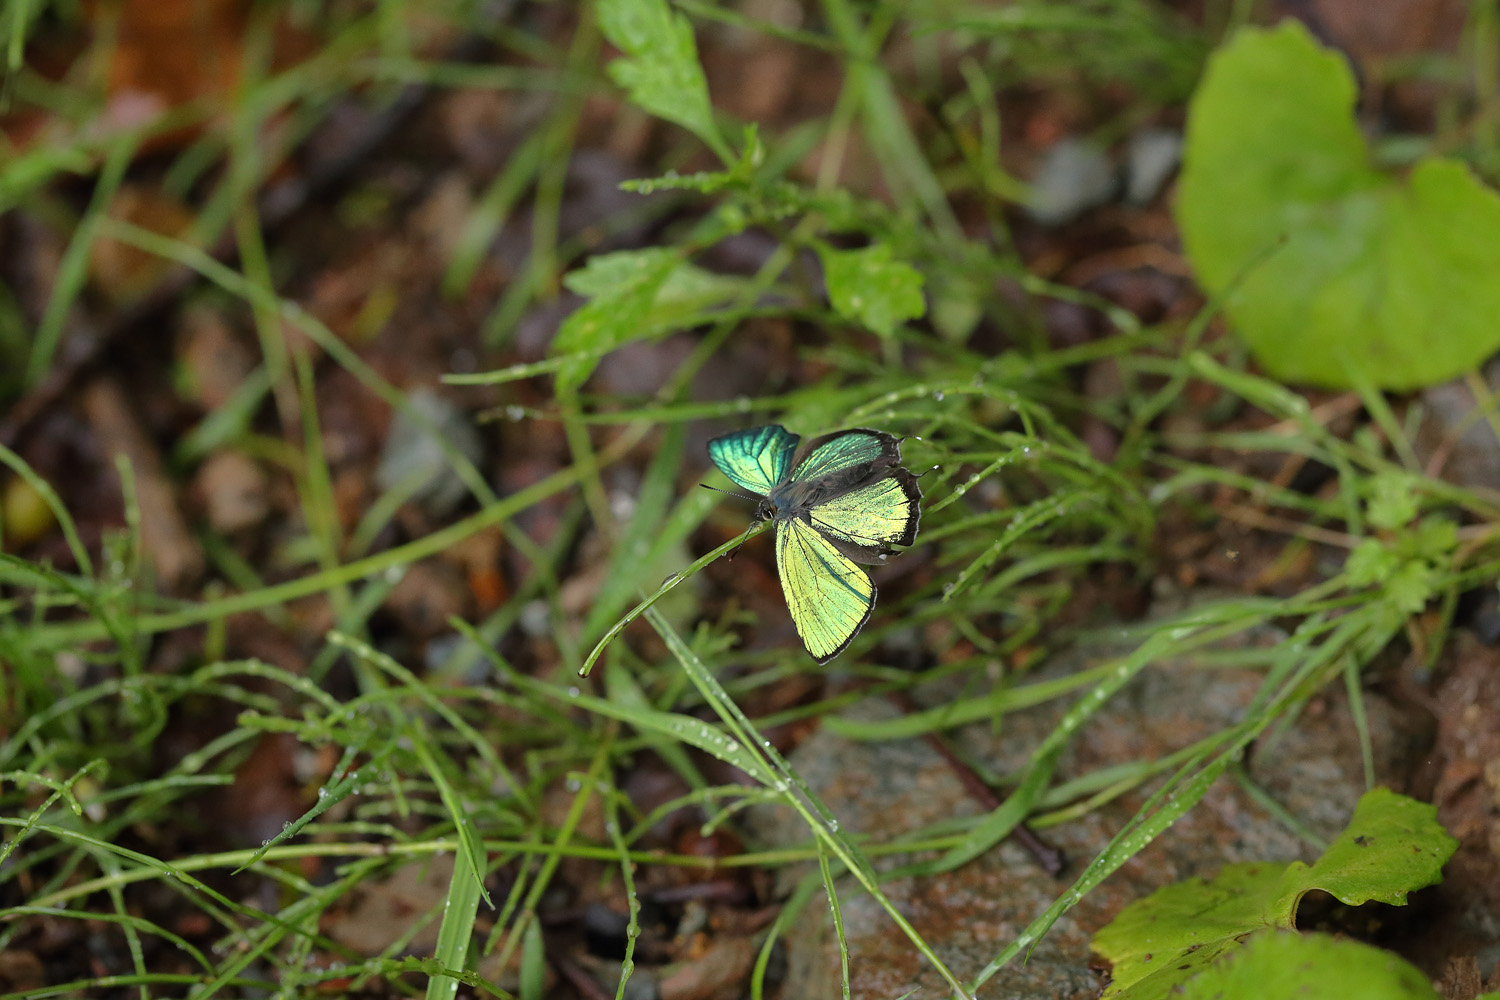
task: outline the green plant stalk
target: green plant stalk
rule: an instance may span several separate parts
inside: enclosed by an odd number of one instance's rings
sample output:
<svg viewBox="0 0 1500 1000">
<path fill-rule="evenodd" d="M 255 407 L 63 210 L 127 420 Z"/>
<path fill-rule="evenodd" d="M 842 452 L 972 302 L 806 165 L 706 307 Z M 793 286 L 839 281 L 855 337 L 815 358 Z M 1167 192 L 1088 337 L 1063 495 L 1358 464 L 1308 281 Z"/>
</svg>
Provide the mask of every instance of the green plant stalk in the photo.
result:
<svg viewBox="0 0 1500 1000">
<path fill-rule="evenodd" d="M 838 829 L 837 820 L 769 742 L 760 735 L 703 664 L 666 620 L 653 608 L 647 608 L 645 614 L 708 702 L 745 749 L 760 762 L 759 771 L 772 776 L 773 787 L 802 818 L 822 846 L 819 850 L 827 849 L 881 906 L 918 950 L 934 967 L 961 1000 L 972 1000 L 972 996 L 879 886 L 879 879 L 855 843 Z"/>
<path fill-rule="evenodd" d="M 645 599 L 612 626 L 598 642 L 585 660 L 579 671 L 579 676 L 587 677 L 598 659 L 610 642 L 620 634 L 633 621 L 651 609 L 653 605 L 678 585 L 718 558 L 761 532 L 771 522 L 757 521 L 743 534 L 722 544 L 692 563 L 686 568 L 668 578 L 655 593 Z"/>
</svg>

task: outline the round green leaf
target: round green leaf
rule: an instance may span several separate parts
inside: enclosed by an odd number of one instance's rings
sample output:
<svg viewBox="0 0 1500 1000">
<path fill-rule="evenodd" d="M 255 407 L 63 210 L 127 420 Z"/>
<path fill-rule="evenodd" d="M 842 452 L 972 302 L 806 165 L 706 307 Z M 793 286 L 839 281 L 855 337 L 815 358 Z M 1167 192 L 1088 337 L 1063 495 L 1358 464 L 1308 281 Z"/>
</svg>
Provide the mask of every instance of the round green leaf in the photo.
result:
<svg viewBox="0 0 1500 1000">
<path fill-rule="evenodd" d="M 1438 1000 L 1438 995 L 1422 972 L 1399 956 L 1365 944 L 1322 934 L 1300 934 L 1293 932 L 1268 932 L 1257 935 L 1225 961 L 1217 963 L 1182 987 L 1181 1000 L 1227 1000 L 1231 998 L 1254 998 L 1258 1000 L 1300 1000 L 1317 997 L 1346 997 L 1364 1000 Z"/>
<path fill-rule="evenodd" d="M 1213 57 L 1191 107 L 1176 213 L 1186 250 L 1205 290 L 1225 297 L 1225 312 L 1266 371 L 1281 379 L 1339 389 L 1365 384 L 1406 390 L 1444 380 L 1475 366 L 1500 345 L 1500 198 L 1454 160 L 1430 159 L 1418 164 L 1404 181 L 1376 171 L 1352 114 L 1356 85 L 1342 56 L 1322 48 L 1299 22 L 1287 21 L 1273 29 L 1245 29 Z"/>
</svg>

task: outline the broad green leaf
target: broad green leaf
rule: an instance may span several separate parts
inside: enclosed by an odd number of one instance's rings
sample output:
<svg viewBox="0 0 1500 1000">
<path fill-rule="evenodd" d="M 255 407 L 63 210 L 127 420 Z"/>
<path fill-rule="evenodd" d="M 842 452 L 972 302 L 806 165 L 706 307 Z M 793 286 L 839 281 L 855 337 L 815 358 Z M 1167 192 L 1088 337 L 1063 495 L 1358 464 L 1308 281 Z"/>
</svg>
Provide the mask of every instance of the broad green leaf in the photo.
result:
<svg viewBox="0 0 1500 1000">
<path fill-rule="evenodd" d="M 592 300 L 624 297 L 653 281 L 663 280 L 681 258 L 673 251 L 663 247 L 598 254 L 589 257 L 582 268 L 570 272 L 562 278 L 564 286 L 576 294 Z"/>
<path fill-rule="evenodd" d="M 1422 971 L 1395 954 L 1358 942 L 1325 934 L 1261 933 L 1227 960 L 1218 963 L 1186 984 L 1180 996 L 1185 1000 L 1299 1000 L 1310 997 L 1346 997 L 1364 1000 L 1437 1000 L 1438 995 Z"/>
<path fill-rule="evenodd" d="M 1441 867 L 1458 844 L 1435 820 L 1435 808 L 1378 787 L 1362 797 L 1347 828 L 1314 865 L 1255 863 L 1229 865 L 1214 880 L 1191 879 L 1169 885 L 1130 905 L 1094 937 L 1093 950 L 1113 963 L 1113 980 L 1102 996 L 1132 1000 L 1154 1000 L 1171 996 L 1218 957 L 1236 951 L 1246 939 L 1272 930 L 1294 930 L 1298 902 L 1311 889 L 1323 889 L 1351 906 L 1375 900 L 1395 905 L 1404 904 L 1407 893 L 1439 881 Z"/>
<path fill-rule="evenodd" d="M 559 388 L 577 388 L 591 374 L 600 355 L 635 340 L 653 337 L 711 320 L 715 310 L 729 305 L 748 288 L 748 279 L 718 275 L 681 260 L 676 251 L 663 247 L 596 255 L 584 267 L 565 276 L 564 283 L 568 289 L 591 300 L 564 321 L 552 345 L 553 357 L 581 354 L 558 366 Z"/>
<path fill-rule="evenodd" d="M 1145 899 L 1132 903 L 1094 937 L 1093 950 L 1113 963 L 1112 982 L 1102 996 L 1145 1000 L 1164 997 L 1207 966 L 1214 959 L 1239 946 L 1239 937 L 1249 931 L 1274 927 L 1273 915 L 1284 892 L 1280 881 L 1286 866 L 1258 862 L 1228 865 L 1214 880 L 1195 878 L 1169 884 Z"/>
<path fill-rule="evenodd" d="M 1289 20 L 1272 29 L 1244 29 L 1213 58 L 1191 106 L 1176 213 L 1188 255 L 1204 288 L 1225 296 L 1226 313 L 1267 371 L 1281 379 L 1343 389 L 1365 382 L 1393 390 L 1436 383 L 1469 369 L 1500 346 L 1500 281 L 1500 199 L 1458 162 L 1428 158 L 1403 179 L 1377 172 L 1352 114 L 1356 85 L 1342 56 L 1320 47 L 1300 23 Z"/>
<path fill-rule="evenodd" d="M 1457 525 L 1446 517 L 1438 515 L 1423 518 L 1410 535 L 1412 547 L 1416 553 L 1436 561 L 1451 553 L 1457 548 L 1459 539 Z"/>
<path fill-rule="evenodd" d="M 590 296 L 590 300 L 566 319 L 553 340 L 552 355 L 584 354 L 559 368 L 556 381 L 560 392 L 577 390 L 592 372 L 599 356 L 631 340 L 644 336 L 645 323 L 659 292 L 681 260 L 674 251 L 662 247 L 600 255 L 591 258 L 582 272 L 568 276 L 564 282 L 571 290 Z"/>
<path fill-rule="evenodd" d="M 922 316 L 925 311 L 922 275 L 908 264 L 893 259 L 889 246 L 877 243 L 861 249 L 842 250 L 820 245 L 819 255 L 823 265 L 830 303 L 839 314 L 883 336 L 891 336 L 902 322 Z"/>
<path fill-rule="evenodd" d="M 1321 888 L 1352 907 L 1371 901 L 1403 906 L 1408 892 L 1441 882 L 1441 868 L 1459 844 L 1436 820 L 1436 807 L 1377 786 L 1362 797 L 1348 826 L 1311 868 L 1295 861 L 1287 870 L 1288 883 L 1302 883 L 1288 910 L 1288 917 L 1294 916 L 1296 903 L 1311 888 Z"/>
<path fill-rule="evenodd" d="M 631 100 L 649 113 L 687 128 L 721 155 L 728 149 L 714 122 L 706 81 L 698 57 L 692 27 L 686 19 L 672 12 L 665 0 L 600 0 L 598 17 L 604 36 L 628 57 L 612 61 L 607 69 L 612 80 L 628 92 Z"/>
<path fill-rule="evenodd" d="M 585 267 L 566 276 L 563 283 L 572 291 L 587 298 L 617 301 L 654 290 L 650 295 L 641 329 L 633 332 L 641 336 L 653 335 L 701 322 L 709 310 L 726 305 L 750 286 L 748 279 L 717 274 L 678 259 L 672 250 L 655 248 L 638 251 L 624 251 L 591 257 Z M 665 276 L 658 280 L 661 267 L 666 269 Z"/>
<path fill-rule="evenodd" d="M 726 305 L 745 292 L 752 285 L 748 279 L 718 274 L 685 262 L 669 273 L 654 299 L 647 322 L 649 332 L 655 334 L 702 323 L 710 310 Z"/>
</svg>

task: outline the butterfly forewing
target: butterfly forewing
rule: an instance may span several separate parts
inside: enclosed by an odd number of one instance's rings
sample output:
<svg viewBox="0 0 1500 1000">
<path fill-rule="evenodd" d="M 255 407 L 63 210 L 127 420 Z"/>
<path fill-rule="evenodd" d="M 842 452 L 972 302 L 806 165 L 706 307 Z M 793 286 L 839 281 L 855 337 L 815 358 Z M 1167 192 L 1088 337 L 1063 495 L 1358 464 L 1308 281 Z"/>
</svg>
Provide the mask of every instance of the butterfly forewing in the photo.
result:
<svg viewBox="0 0 1500 1000">
<path fill-rule="evenodd" d="M 894 465 L 899 461 L 899 441 L 888 433 L 866 429 L 854 429 L 825 436 L 812 442 L 806 455 L 796 469 L 794 476 L 796 480 L 816 480 L 861 466 Z"/>
<path fill-rule="evenodd" d="M 777 563 L 784 594 L 793 620 L 808 652 L 820 662 L 825 662 L 843 650 L 869 618 L 874 605 L 875 589 L 868 575 L 814 528 L 798 519 L 777 521 Z"/>
<path fill-rule="evenodd" d="M 718 437 L 708 443 L 710 458 L 724 474 L 742 488 L 760 494 L 768 494 L 790 477 L 794 455 L 800 438 L 778 425 L 768 425 Z"/>
</svg>

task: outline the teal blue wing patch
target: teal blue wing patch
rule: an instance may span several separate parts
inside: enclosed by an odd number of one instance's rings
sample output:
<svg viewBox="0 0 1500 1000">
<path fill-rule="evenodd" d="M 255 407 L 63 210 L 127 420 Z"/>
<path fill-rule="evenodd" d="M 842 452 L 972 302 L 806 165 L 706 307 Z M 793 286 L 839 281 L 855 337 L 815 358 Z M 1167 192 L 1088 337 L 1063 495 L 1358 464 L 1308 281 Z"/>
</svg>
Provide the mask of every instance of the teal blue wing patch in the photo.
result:
<svg viewBox="0 0 1500 1000">
<path fill-rule="evenodd" d="M 788 478 L 791 472 L 793 457 L 800 439 L 780 425 L 767 425 L 721 436 L 708 442 L 708 452 L 713 462 L 725 475 L 742 488 L 763 495 L 769 493 Z"/>
<path fill-rule="evenodd" d="M 811 526 L 798 519 L 777 521 L 777 564 L 785 598 L 795 626 L 809 653 L 821 663 L 831 659 L 844 649 L 868 620 L 875 602 L 875 587 L 866 572 Z"/>
<path fill-rule="evenodd" d="M 815 505 L 807 512 L 813 527 L 826 536 L 846 555 L 858 561 L 872 564 L 883 562 L 892 545 L 906 546 L 914 542 L 919 522 L 921 493 L 914 476 L 904 469 L 896 468 L 888 475 L 873 482 Z"/>
<path fill-rule="evenodd" d="M 799 480 L 814 480 L 853 467 L 884 460 L 892 466 L 899 462 L 899 442 L 891 434 L 869 429 L 854 429 L 827 435 L 812 442 L 806 455 L 796 469 L 795 478 Z"/>
</svg>

